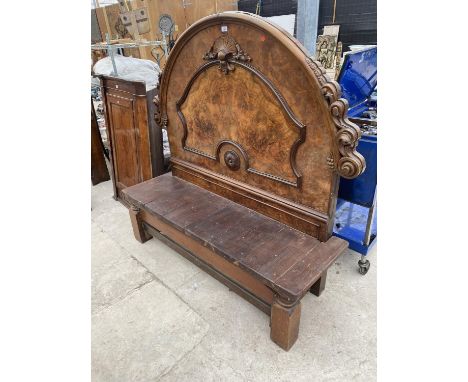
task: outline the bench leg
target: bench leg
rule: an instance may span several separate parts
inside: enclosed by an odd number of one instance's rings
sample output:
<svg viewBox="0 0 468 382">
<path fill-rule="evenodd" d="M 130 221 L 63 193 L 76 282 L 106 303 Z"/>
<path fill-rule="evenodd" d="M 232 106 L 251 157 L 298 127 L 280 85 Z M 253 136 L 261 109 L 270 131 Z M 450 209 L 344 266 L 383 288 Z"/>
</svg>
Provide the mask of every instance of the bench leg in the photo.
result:
<svg viewBox="0 0 468 382">
<path fill-rule="evenodd" d="M 323 291 L 325 287 L 327 274 L 327 271 L 324 271 L 321 275 L 321 277 L 314 283 L 310 289 L 310 292 L 318 297 Z"/>
<path fill-rule="evenodd" d="M 271 307 L 271 331 L 270 336 L 273 342 L 274 342 L 286 351 L 290 349 L 296 341 L 298 337 L 301 311 L 301 301 L 292 306 L 288 306 L 278 299 L 275 300 Z"/>
<path fill-rule="evenodd" d="M 143 228 L 139 214 L 140 210 L 139 208 L 134 206 L 130 206 L 129 212 L 132 226 L 135 238 L 140 242 L 143 243 L 147 241 L 153 237 L 147 233 Z"/>
</svg>

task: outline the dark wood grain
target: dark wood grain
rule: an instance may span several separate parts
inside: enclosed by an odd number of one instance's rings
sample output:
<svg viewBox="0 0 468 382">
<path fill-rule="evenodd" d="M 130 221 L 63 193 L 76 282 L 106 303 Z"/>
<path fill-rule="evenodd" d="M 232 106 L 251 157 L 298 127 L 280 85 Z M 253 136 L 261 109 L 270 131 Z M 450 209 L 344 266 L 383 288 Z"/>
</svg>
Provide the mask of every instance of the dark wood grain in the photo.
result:
<svg viewBox="0 0 468 382">
<path fill-rule="evenodd" d="M 129 186 L 134 185 L 158 175 L 164 173 L 164 163 L 162 141 L 162 132 L 160 127 L 156 125 L 153 117 L 154 113 L 153 99 L 155 95 L 155 90 L 146 91 L 145 83 L 136 81 L 129 81 L 112 77 L 100 76 L 105 111 L 106 123 L 111 150 L 111 158 L 114 187 L 114 197 L 120 200 L 120 191 Z"/>
<path fill-rule="evenodd" d="M 109 172 L 106 165 L 105 158 L 104 147 L 99 129 L 95 112 L 93 103 L 91 100 L 91 180 L 93 185 L 96 185 L 102 182 L 110 180 Z"/>
<path fill-rule="evenodd" d="M 183 180 L 177 178 L 168 173 L 122 191 L 125 200 L 134 206 L 138 206 L 147 214 L 154 216 L 160 221 L 199 243 L 221 257 L 252 275 L 277 293 L 286 301 L 293 302 L 299 300 L 321 276 L 322 272 L 328 268 L 336 257 L 347 247 L 347 243 L 340 239 L 334 237 L 323 243 L 313 237 L 250 209 Z"/>
<path fill-rule="evenodd" d="M 145 223 L 143 224 L 147 232 L 157 239 L 163 242 L 179 253 L 187 259 L 224 284 L 230 289 L 256 306 L 265 313 L 269 315 L 271 314 L 271 310 L 270 303 L 263 300 L 248 290 L 245 286 L 245 281 L 241 284 L 236 280 L 229 277 L 230 273 L 226 268 L 220 267 L 214 267 L 212 263 L 207 259 L 206 261 L 185 248 L 177 242 L 172 240 L 167 236 L 162 235 L 159 231 Z M 227 267 L 230 264 L 225 261 L 224 263 Z M 237 272 L 242 272 L 238 269 L 236 269 Z M 245 272 L 244 275 L 248 277 L 248 276 Z M 220 257 L 219 260 L 223 261 Z"/>
<path fill-rule="evenodd" d="M 129 210 L 130 214 L 130 218 L 135 238 L 141 243 L 143 243 L 151 239 L 151 235 L 150 235 L 145 231 L 143 226 L 143 222 L 141 218 L 140 209 L 136 207 L 132 206 L 131 206 Z"/>
<path fill-rule="evenodd" d="M 237 284 L 252 294 L 265 303 L 271 305 L 274 298 L 274 292 L 259 280 L 235 264 L 228 261 L 221 256 L 215 255 L 213 251 L 199 242 L 188 236 L 179 230 L 168 224 L 161 219 L 143 209 L 140 213 L 140 217 L 143 223 L 143 228 L 146 224 L 155 229 L 165 236 L 190 252 L 194 256 L 201 259 L 219 272 L 226 275 L 230 280 L 234 280 Z"/>
<path fill-rule="evenodd" d="M 286 198 L 281 197 L 271 192 L 261 190 L 244 183 L 193 164 L 180 160 L 176 158 L 172 158 L 172 171 L 173 175 L 198 185 L 208 190 L 254 210 L 297 229 L 321 240 L 326 240 L 329 236 L 331 219 L 325 214 L 316 211 L 304 205 L 292 201 Z"/>
<path fill-rule="evenodd" d="M 301 302 L 298 303 L 292 306 L 285 306 L 279 301 L 275 301 L 272 306 L 271 311 L 271 327 L 270 336 L 273 341 L 285 350 L 289 350 L 294 344 L 298 337 L 301 312 Z"/>
<path fill-rule="evenodd" d="M 310 290 L 311 293 L 318 297 L 319 297 L 324 290 L 325 288 L 327 275 L 327 271 L 324 271 L 321 275 L 319 279 L 313 284 Z"/>
<path fill-rule="evenodd" d="M 325 243 L 320 243 L 314 250 L 304 254 L 291 268 L 275 281 L 287 289 L 292 293 L 304 293 L 304 284 L 299 283 L 295 280 L 309 280 L 313 283 L 318 280 L 321 274 L 329 268 L 337 257 L 336 253 L 342 254 L 348 246 L 347 242 L 336 237 L 332 237 Z"/>
</svg>

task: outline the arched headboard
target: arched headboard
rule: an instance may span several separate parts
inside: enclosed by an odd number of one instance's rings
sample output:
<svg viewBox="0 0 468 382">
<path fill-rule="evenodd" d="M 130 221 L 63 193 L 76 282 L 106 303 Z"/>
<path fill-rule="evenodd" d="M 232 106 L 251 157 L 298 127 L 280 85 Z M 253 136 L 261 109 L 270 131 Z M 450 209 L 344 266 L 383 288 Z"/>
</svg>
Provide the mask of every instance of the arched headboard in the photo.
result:
<svg viewBox="0 0 468 382">
<path fill-rule="evenodd" d="M 347 102 L 340 98 L 340 87 L 336 82 L 329 80 L 320 64 L 309 57 L 300 43 L 280 28 L 257 16 L 241 12 L 227 12 L 206 17 L 194 24 L 181 35 L 172 50 L 161 78 L 159 93 L 156 100 L 158 122 L 167 128 L 171 150 L 173 175 L 186 180 L 323 240 L 327 240 L 331 233 L 339 176 L 354 178 L 365 170 L 365 160 L 356 150 L 360 129 L 347 119 Z"/>
</svg>

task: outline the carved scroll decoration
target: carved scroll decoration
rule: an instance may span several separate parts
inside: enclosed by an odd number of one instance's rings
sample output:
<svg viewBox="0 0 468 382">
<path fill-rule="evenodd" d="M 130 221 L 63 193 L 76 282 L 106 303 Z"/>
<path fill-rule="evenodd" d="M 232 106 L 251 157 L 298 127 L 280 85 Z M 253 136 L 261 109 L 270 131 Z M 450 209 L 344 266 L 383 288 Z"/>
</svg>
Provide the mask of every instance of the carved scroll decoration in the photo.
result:
<svg viewBox="0 0 468 382">
<path fill-rule="evenodd" d="M 296 156 L 299 146 L 305 142 L 306 134 L 306 126 L 299 121 L 292 111 L 282 95 L 271 82 L 271 81 L 253 66 L 243 61 L 250 61 L 250 57 L 246 56 L 235 41 L 231 37 L 229 44 L 220 38 L 230 37 L 226 35 L 217 39 L 210 50 L 205 56 L 209 62 L 205 63 L 197 70 L 188 83 L 181 98 L 176 103 L 176 110 L 183 127 L 182 147 L 185 150 L 218 161 L 219 161 L 219 152 L 214 156 L 195 148 L 189 147 L 186 144 L 188 132 L 187 123 L 181 108 L 186 99 L 193 84 L 200 74 L 212 66 L 219 65 L 219 69 L 226 74 L 234 70 L 235 66 L 239 66 L 249 71 L 258 77 L 271 91 L 281 106 L 285 115 L 293 124 L 298 129 L 299 135 L 291 147 L 289 156 L 290 164 L 293 173 L 296 178 L 295 182 L 283 178 L 272 174 L 263 172 L 248 166 L 248 157 L 244 150 L 242 150 L 243 157 L 247 159 L 246 168 L 247 171 L 290 186 L 300 188 L 302 184 L 302 174 L 296 164 Z M 218 150 L 222 143 L 230 142 L 238 146 L 238 143 L 227 139 L 218 143 Z M 219 52 L 224 52 L 221 56 L 225 62 L 221 63 Z M 233 46 L 236 46 L 236 54 L 233 53 Z M 226 55 L 226 49 L 230 49 Z"/>
<path fill-rule="evenodd" d="M 160 86 L 162 74 L 162 72 L 161 71 L 158 75 L 158 82 L 156 88 L 156 94 L 153 99 L 153 103 L 155 106 L 154 113 L 154 117 L 156 124 L 160 127 L 164 129 L 167 129 L 167 115 L 162 115 L 162 110 L 160 102 Z"/>
<path fill-rule="evenodd" d="M 306 62 L 315 75 L 321 87 L 322 94 L 328 104 L 330 113 L 335 126 L 334 140 L 334 144 L 336 148 L 336 153 L 331 153 L 327 159 L 327 163 L 330 168 L 335 171 L 341 176 L 348 179 L 357 178 L 365 169 L 366 165 L 364 157 L 355 149 L 361 136 L 361 132 L 359 128 L 356 124 L 350 122 L 347 117 L 348 105 L 346 100 L 341 98 L 341 90 L 339 84 L 334 81 L 330 81 L 326 74 L 326 72 L 319 63 L 309 58 L 305 58 Z"/>
<path fill-rule="evenodd" d="M 250 56 L 243 51 L 233 37 L 227 34 L 223 34 L 215 40 L 212 46 L 208 52 L 206 52 L 202 59 L 210 61 L 216 60 L 219 65 L 219 70 L 223 71 L 224 74 L 228 74 L 236 68 L 231 64 L 231 60 L 245 62 L 250 62 L 251 60 Z"/>
</svg>

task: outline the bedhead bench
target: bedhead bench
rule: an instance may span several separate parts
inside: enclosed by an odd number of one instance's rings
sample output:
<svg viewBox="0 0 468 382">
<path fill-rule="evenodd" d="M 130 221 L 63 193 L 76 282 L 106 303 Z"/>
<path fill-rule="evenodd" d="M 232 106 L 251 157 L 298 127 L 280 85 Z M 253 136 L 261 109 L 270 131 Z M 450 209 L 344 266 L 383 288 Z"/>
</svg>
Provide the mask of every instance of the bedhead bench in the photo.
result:
<svg viewBox="0 0 468 382">
<path fill-rule="evenodd" d="M 155 100 L 157 123 L 168 131 L 171 154 L 172 172 L 122 190 L 122 196 L 130 206 L 130 217 L 136 239 L 143 243 L 153 236 L 162 240 L 270 316 L 272 341 L 288 351 L 298 337 L 302 297 L 309 291 L 319 296 L 325 285 L 327 269 L 347 249 L 347 242 L 331 236 L 339 177 L 354 178 L 364 171 L 365 161 L 355 149 L 360 135 L 359 128 L 347 119 L 347 102 L 340 98 L 340 86 L 327 78 L 320 64 L 308 57 L 303 47 L 287 33 L 259 17 L 241 12 L 228 12 L 207 17 L 194 24 L 180 36 L 168 59 Z"/>
</svg>

